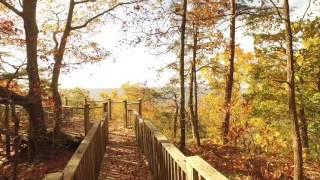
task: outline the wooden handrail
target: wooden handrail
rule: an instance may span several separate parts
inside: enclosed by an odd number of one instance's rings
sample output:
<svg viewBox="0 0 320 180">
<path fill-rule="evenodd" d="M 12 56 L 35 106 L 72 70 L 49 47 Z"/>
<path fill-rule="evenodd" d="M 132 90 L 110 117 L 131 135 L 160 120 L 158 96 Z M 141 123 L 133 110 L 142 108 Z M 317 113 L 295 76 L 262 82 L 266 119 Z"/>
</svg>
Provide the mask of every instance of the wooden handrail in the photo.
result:
<svg viewBox="0 0 320 180">
<path fill-rule="evenodd" d="M 63 108 L 67 108 L 76 109 L 84 109 L 84 107 L 80 107 L 72 106 L 63 106 Z"/>
<path fill-rule="evenodd" d="M 78 148 L 72 157 L 69 161 L 63 172 L 63 179 L 70 180 L 77 179 L 96 179 L 98 174 L 97 173 L 97 168 L 99 171 L 100 167 L 97 167 L 97 160 L 101 159 L 104 153 L 105 152 L 101 153 L 101 149 L 99 148 L 101 140 L 101 129 L 100 122 L 96 122 L 98 123 L 94 123 L 87 135 L 83 140 Z"/>
<path fill-rule="evenodd" d="M 92 109 L 103 109 L 103 107 L 101 106 L 97 106 L 99 107 L 92 107 L 88 108 L 91 110 Z"/>
<path fill-rule="evenodd" d="M 107 132 L 107 121 L 103 121 L 94 123 L 85 137 L 71 158 L 63 171 L 63 172 L 49 174 L 43 179 L 48 180 L 94 180 L 98 178 L 100 168 L 105 151 L 107 140 L 106 134 Z"/>
<path fill-rule="evenodd" d="M 200 157 L 198 156 L 192 156 L 186 158 L 187 164 L 187 168 L 188 174 L 192 175 L 191 176 L 190 179 L 214 179 L 223 180 L 227 180 L 227 178 L 223 176 L 220 172 L 215 169 Z M 193 173 L 196 172 L 201 172 L 201 174 L 199 173 Z"/>
<path fill-rule="evenodd" d="M 164 179 L 169 180 L 199 180 L 197 179 L 206 180 L 224 180 L 228 179 L 211 166 L 204 160 L 198 156 L 186 157 L 174 144 L 170 143 L 166 137 L 155 127 L 153 125 L 150 121 L 144 120 L 139 116 L 139 113 L 134 111 L 132 114 L 135 116 L 134 121 L 134 125 L 136 140 L 141 151 L 145 156 L 149 163 L 149 167 L 155 180 L 160 180 Z"/>
</svg>

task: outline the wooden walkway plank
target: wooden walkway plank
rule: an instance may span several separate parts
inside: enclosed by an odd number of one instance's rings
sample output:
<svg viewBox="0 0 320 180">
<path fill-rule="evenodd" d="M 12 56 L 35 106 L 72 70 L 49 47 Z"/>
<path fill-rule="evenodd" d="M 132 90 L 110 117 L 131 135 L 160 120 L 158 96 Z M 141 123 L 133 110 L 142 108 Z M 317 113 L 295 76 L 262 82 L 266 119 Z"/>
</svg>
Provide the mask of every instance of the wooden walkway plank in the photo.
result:
<svg viewBox="0 0 320 180">
<path fill-rule="evenodd" d="M 101 166 L 99 178 L 101 180 L 151 180 L 151 174 L 147 165 L 137 145 L 133 129 L 127 129 L 123 127 L 121 120 L 111 120 L 109 126 L 109 143 L 107 146 L 106 152 Z"/>
</svg>

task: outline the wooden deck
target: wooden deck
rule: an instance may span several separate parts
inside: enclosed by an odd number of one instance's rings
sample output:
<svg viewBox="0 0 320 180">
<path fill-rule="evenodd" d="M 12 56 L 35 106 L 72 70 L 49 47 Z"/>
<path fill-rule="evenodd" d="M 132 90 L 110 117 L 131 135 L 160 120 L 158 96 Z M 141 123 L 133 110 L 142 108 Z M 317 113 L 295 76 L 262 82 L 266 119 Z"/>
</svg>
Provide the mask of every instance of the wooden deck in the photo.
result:
<svg viewBox="0 0 320 180">
<path fill-rule="evenodd" d="M 110 121 L 109 132 L 109 143 L 107 146 L 106 151 L 101 167 L 99 177 L 100 180 L 151 180 L 151 174 L 145 160 L 144 160 L 142 155 L 135 140 L 135 135 L 133 129 L 123 128 L 122 120 L 116 120 Z"/>
</svg>

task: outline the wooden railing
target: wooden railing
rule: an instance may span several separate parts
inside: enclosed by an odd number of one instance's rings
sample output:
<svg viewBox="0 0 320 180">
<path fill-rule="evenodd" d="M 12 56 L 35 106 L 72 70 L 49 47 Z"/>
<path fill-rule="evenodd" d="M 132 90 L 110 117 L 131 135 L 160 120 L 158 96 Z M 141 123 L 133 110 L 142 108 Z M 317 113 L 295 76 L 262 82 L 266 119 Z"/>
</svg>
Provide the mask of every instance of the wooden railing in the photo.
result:
<svg viewBox="0 0 320 180">
<path fill-rule="evenodd" d="M 104 113 L 108 111 L 107 107 L 110 102 L 102 101 L 90 101 L 86 99 L 82 100 L 68 99 L 66 96 L 65 99 L 63 107 L 63 115 L 64 115 L 63 119 L 66 121 L 70 121 L 75 115 L 79 116 L 79 112 L 82 112 L 80 113 L 83 119 L 83 123 L 84 133 L 86 136 L 92 124 L 91 121 L 98 120 L 104 118 Z M 101 112 L 99 113 L 97 115 L 97 112 Z"/>
<path fill-rule="evenodd" d="M 198 156 L 186 157 L 174 144 L 170 143 L 166 137 L 156 128 L 153 125 L 150 121 L 144 120 L 140 117 L 139 113 L 134 112 L 134 126 L 135 130 L 136 140 L 141 151 L 146 157 L 148 161 L 150 169 L 155 180 L 220 180 L 224 180 L 228 179 L 211 166 L 208 163 Z"/>
<path fill-rule="evenodd" d="M 224 180 L 228 179 L 198 156 L 187 157 L 158 130 L 150 121 L 144 120 L 141 118 L 142 108 L 141 100 L 130 104 L 137 104 L 139 113 L 133 110 L 128 108 L 128 102 L 124 101 L 125 110 L 123 123 L 125 128 L 131 128 L 131 121 L 134 121 L 134 129 L 137 143 L 141 151 L 145 156 L 147 160 L 154 179 L 157 180 Z M 105 120 L 93 124 L 82 142 L 63 171 L 58 173 L 53 173 L 46 176 L 45 180 L 93 180 L 97 179 L 108 139 L 108 122 L 111 118 L 111 107 L 112 103 L 122 103 L 120 102 L 113 102 L 109 99 L 108 103 L 104 103 L 103 108 L 106 116 Z"/>
<path fill-rule="evenodd" d="M 108 122 L 106 115 L 106 119 L 102 121 L 96 122 L 92 125 L 88 133 L 83 140 L 71 158 L 63 171 L 63 172 L 48 174 L 45 178 L 45 180 L 94 180 L 98 178 L 99 173 L 102 160 L 104 155 L 107 142 Z"/>
</svg>

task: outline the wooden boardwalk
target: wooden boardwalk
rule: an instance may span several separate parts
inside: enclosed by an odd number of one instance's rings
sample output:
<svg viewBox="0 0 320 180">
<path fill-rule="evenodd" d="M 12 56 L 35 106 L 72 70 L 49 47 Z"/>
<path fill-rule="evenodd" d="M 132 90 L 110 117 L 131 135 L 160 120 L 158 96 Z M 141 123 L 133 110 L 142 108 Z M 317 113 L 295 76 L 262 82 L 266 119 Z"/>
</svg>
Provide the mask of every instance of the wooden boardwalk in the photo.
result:
<svg viewBox="0 0 320 180">
<path fill-rule="evenodd" d="M 110 98 L 108 102 L 103 104 L 103 108 L 105 116 L 101 121 L 90 122 L 90 109 L 88 104 L 85 105 L 84 118 L 84 125 L 87 133 L 85 137 L 63 171 L 46 175 L 46 180 L 60 180 L 64 179 L 89 180 L 93 180 L 97 179 L 104 180 L 165 180 L 194 180 L 198 179 L 211 180 L 226 180 L 227 178 L 198 156 L 186 156 L 173 144 L 149 121 L 142 118 L 142 105 L 141 101 L 132 103 L 126 101 L 122 102 L 124 105 L 123 120 L 112 120 L 112 103 L 120 103 L 118 102 L 112 102 Z M 128 108 L 128 106 L 133 104 L 139 104 L 138 112 Z"/>
<path fill-rule="evenodd" d="M 100 180 L 151 180 L 151 174 L 145 160 L 144 160 L 142 155 L 135 140 L 134 130 L 132 129 L 123 128 L 123 123 L 121 123 L 121 120 L 111 120 L 109 126 L 109 143 L 107 146 L 106 151 L 101 167 L 99 177 Z"/>
</svg>

